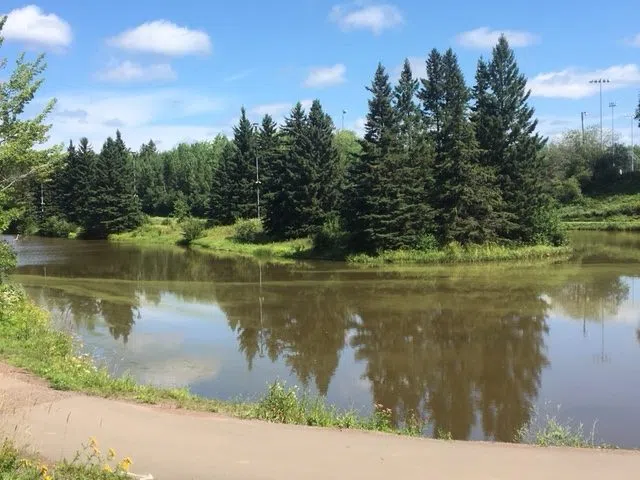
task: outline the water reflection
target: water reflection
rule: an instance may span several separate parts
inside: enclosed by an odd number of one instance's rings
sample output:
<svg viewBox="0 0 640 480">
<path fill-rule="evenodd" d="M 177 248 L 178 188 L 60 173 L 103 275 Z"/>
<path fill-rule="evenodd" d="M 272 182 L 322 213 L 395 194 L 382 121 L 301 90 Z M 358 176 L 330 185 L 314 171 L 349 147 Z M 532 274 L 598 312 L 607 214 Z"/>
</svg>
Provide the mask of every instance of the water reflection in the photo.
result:
<svg viewBox="0 0 640 480">
<path fill-rule="evenodd" d="M 593 344 L 581 345 L 575 341 L 592 333 L 602 339 L 600 352 L 591 352 L 603 360 L 610 358 L 605 348 L 605 329 L 615 321 L 640 342 L 634 288 L 639 264 L 628 261 L 639 242 L 629 239 L 604 245 L 583 239 L 579 256 L 566 264 L 526 267 L 446 267 L 389 271 L 351 269 L 339 264 L 272 265 L 240 259 L 221 259 L 173 249 L 145 250 L 102 243 L 31 240 L 20 246 L 20 267 L 17 277 L 37 301 L 69 322 L 117 373 L 125 366 L 135 376 L 146 381 L 184 385 L 211 396 L 233 397 L 239 393 L 258 393 L 277 376 L 286 376 L 344 406 L 380 404 L 390 409 L 396 425 L 417 417 L 428 420 L 427 434 L 449 433 L 456 439 L 480 438 L 512 442 L 518 429 L 530 420 L 532 410 L 558 390 L 553 385 L 562 380 L 551 366 L 563 368 L 564 356 L 575 357 Z M 602 387 L 629 396 L 628 408 L 636 408 L 635 391 L 613 374 Z M 548 348 L 572 325 L 578 328 L 560 347 Z M 609 349 L 615 350 L 621 339 L 615 328 Z M 624 436 L 615 430 L 607 440 L 619 444 Z M 614 249 L 614 263 L 604 261 L 602 253 Z M 575 377 L 588 376 L 588 366 L 580 365 Z M 640 348 L 626 359 L 640 360 Z M 573 391 L 575 405 L 586 400 Z M 633 368 L 632 362 L 617 368 Z M 223 321 L 227 333 L 217 326 Z"/>
</svg>

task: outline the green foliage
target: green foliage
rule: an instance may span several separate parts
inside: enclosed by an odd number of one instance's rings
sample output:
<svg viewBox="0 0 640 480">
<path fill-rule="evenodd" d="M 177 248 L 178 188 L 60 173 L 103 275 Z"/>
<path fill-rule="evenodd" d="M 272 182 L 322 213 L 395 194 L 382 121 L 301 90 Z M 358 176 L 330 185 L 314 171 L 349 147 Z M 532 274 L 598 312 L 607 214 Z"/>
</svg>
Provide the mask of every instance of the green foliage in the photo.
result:
<svg viewBox="0 0 640 480">
<path fill-rule="evenodd" d="M 533 444 L 544 447 L 566 447 L 589 448 L 601 448 L 606 446 L 597 443 L 595 437 L 596 424 L 594 424 L 589 436 L 585 435 L 583 424 L 576 425 L 569 421 L 563 423 L 558 420 L 556 416 L 547 415 L 543 418 L 536 412 L 534 412 L 531 421 L 527 424 L 520 428 L 517 434 L 516 441 L 523 443 Z"/>
<path fill-rule="evenodd" d="M 56 216 L 50 216 L 45 219 L 40 226 L 39 233 L 43 236 L 48 237 L 67 238 L 78 230 L 78 227 L 64 218 Z"/>
<path fill-rule="evenodd" d="M 189 217 L 190 213 L 190 209 L 185 199 L 184 195 L 178 195 L 173 205 L 173 216 L 179 220 L 177 221 L 181 221 Z"/>
<path fill-rule="evenodd" d="M 205 226 L 205 221 L 191 217 L 183 219 L 180 224 L 182 232 L 182 244 L 186 245 L 190 245 L 196 240 L 204 236 Z"/>
<path fill-rule="evenodd" d="M 104 238 L 113 233 L 123 232 L 134 228 L 141 224 L 143 219 L 139 201 L 134 189 L 133 178 L 133 166 L 126 148 L 119 131 L 117 131 L 115 140 L 109 137 L 104 144 L 102 150 L 95 163 L 95 178 L 87 203 L 87 213 L 83 221 L 83 228 L 86 235 L 91 238 Z"/>
<path fill-rule="evenodd" d="M 237 222 L 234 226 L 234 239 L 239 242 L 248 243 L 260 243 L 263 236 L 263 228 L 261 222 L 257 219 L 250 219 Z"/>
<path fill-rule="evenodd" d="M 14 251 L 8 243 L 0 240 L 0 285 L 4 282 L 8 273 L 16 267 L 17 263 L 17 258 Z"/>
<path fill-rule="evenodd" d="M 321 256 L 332 258 L 341 258 L 345 255 L 347 248 L 348 235 L 344 229 L 338 216 L 332 216 L 327 219 L 323 225 L 313 237 L 313 248 L 315 252 Z"/>
<path fill-rule="evenodd" d="M 0 96 L 0 231 L 3 231 L 24 212 L 26 196 L 21 195 L 25 186 L 25 182 L 42 180 L 46 177 L 59 160 L 59 148 L 41 148 L 48 139 L 48 133 L 51 126 L 45 123 L 47 117 L 55 105 L 55 99 L 44 103 L 44 107 L 33 116 L 24 114 L 25 110 L 35 97 L 43 83 L 42 75 L 46 67 L 43 55 L 38 56 L 34 61 L 28 61 L 23 53 L 16 58 L 14 69 L 1 73 Z M 5 69 L 8 63 L 6 58 L 0 57 L 0 71 Z M 0 35 L 7 17 L 0 17 Z M 0 36 L 0 48 L 4 39 Z"/>
</svg>

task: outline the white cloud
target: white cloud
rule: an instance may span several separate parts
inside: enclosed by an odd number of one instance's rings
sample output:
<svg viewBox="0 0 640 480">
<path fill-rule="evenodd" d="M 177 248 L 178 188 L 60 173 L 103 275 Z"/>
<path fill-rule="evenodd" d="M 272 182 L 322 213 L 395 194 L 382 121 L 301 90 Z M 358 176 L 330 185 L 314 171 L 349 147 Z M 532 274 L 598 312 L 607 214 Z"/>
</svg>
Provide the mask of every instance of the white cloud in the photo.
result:
<svg viewBox="0 0 640 480">
<path fill-rule="evenodd" d="M 456 39 L 458 44 L 465 47 L 473 48 L 486 49 L 494 47 L 498 42 L 500 35 L 505 35 L 511 47 L 524 47 L 532 45 L 539 42 L 539 37 L 529 32 L 514 30 L 492 30 L 488 27 L 481 27 L 476 29 L 464 32 L 457 35 Z"/>
<path fill-rule="evenodd" d="M 8 40 L 12 40 L 23 41 L 32 44 L 57 48 L 69 46 L 72 40 L 72 34 L 70 25 L 65 21 L 53 13 L 46 14 L 38 7 L 34 5 L 29 5 L 24 7 L 15 9 L 8 13 L 6 22 L 1 34 Z"/>
<path fill-rule="evenodd" d="M 353 2 L 353 3 L 334 6 L 331 11 L 329 17 L 332 21 L 338 24 L 342 30 L 346 31 L 358 29 L 368 29 L 377 35 L 388 29 L 400 26 L 404 21 L 402 13 L 395 5 L 389 4 L 382 4 L 364 5 L 360 2 Z"/>
<path fill-rule="evenodd" d="M 224 79 L 225 82 L 232 82 L 240 80 L 246 78 L 252 74 L 254 70 L 252 69 L 249 69 L 236 73 L 229 76 Z"/>
<path fill-rule="evenodd" d="M 603 89 L 610 90 L 636 85 L 640 82 L 640 68 L 635 64 L 628 64 L 624 65 L 614 65 L 605 69 L 586 71 L 574 68 L 569 68 L 559 71 L 538 74 L 528 82 L 528 86 L 532 91 L 532 95 L 542 97 L 577 99 L 587 97 L 598 93 L 600 85 L 588 83 L 593 79 L 607 79 L 611 82 L 603 85 Z"/>
<path fill-rule="evenodd" d="M 295 104 L 290 102 L 277 102 L 279 103 L 274 103 L 258 105 L 248 110 L 249 115 L 258 117 L 262 117 L 266 114 L 270 114 L 276 122 L 280 123 L 284 120 L 285 116 L 289 114 Z M 305 99 L 300 101 L 303 108 L 308 111 L 312 104 L 313 100 L 309 99 Z M 233 122 L 237 124 L 237 119 Z"/>
<path fill-rule="evenodd" d="M 193 121 L 192 117 L 204 114 L 211 114 L 220 111 L 224 105 L 220 99 L 179 89 L 157 89 L 138 92 L 107 91 L 76 93 L 60 93 L 56 95 L 58 102 L 57 107 L 52 116 L 51 143 L 58 143 L 86 136 L 98 151 L 106 137 L 114 134 L 116 128 L 120 129 L 127 145 L 136 150 L 142 143 L 151 139 L 160 141 L 160 148 L 167 149 L 182 141 L 202 140 L 212 138 L 219 133 L 228 133 L 231 127 L 225 121 L 217 126 L 203 125 Z"/>
<path fill-rule="evenodd" d="M 152 53 L 174 56 L 179 56 L 195 54 L 209 54 L 212 49 L 210 37 L 206 32 L 199 30 L 192 30 L 165 20 L 148 22 L 126 31 L 108 40 L 109 45 L 132 51 Z"/>
<path fill-rule="evenodd" d="M 348 128 L 354 131 L 358 137 L 364 137 L 365 131 L 366 121 L 366 117 L 358 117 L 355 121 L 350 124 Z"/>
<path fill-rule="evenodd" d="M 346 72 L 346 68 L 344 64 L 336 64 L 336 65 L 325 67 L 317 67 L 311 68 L 309 73 L 303 84 L 306 87 L 326 87 L 338 85 L 344 83 L 346 80 L 345 76 Z"/>
<path fill-rule="evenodd" d="M 271 115 L 272 117 L 276 117 L 281 116 L 285 114 L 291 109 L 292 105 L 291 103 L 274 103 L 270 104 L 265 104 L 254 107 L 248 112 L 251 114 L 256 115 L 261 117 L 267 114 Z"/>
<path fill-rule="evenodd" d="M 144 66 L 130 61 L 124 61 L 119 63 L 114 63 L 105 69 L 97 73 L 96 77 L 100 80 L 107 82 L 122 83 L 154 81 L 166 81 L 175 80 L 177 76 L 171 65 L 167 63 L 153 64 Z"/>
</svg>

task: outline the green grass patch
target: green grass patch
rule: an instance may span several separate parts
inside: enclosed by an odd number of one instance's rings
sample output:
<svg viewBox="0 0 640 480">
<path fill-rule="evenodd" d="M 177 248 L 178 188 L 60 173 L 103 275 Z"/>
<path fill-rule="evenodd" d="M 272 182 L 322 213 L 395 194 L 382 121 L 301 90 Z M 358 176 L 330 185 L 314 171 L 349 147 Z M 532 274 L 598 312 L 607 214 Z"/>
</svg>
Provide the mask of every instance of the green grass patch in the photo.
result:
<svg viewBox="0 0 640 480">
<path fill-rule="evenodd" d="M 561 258 L 568 258 L 572 253 L 572 248 L 567 246 L 559 246 L 559 247 L 544 245 L 514 247 L 497 245 L 462 246 L 457 244 L 451 244 L 441 249 L 424 251 L 413 250 L 384 251 L 374 256 L 363 254 L 350 255 L 346 258 L 349 263 L 367 265 L 394 264 L 433 264 L 456 263 L 475 263 L 501 261 L 526 261 Z"/>
<path fill-rule="evenodd" d="M 110 448 L 105 454 L 100 451 L 97 440 L 91 438 L 75 456 L 72 460 L 65 460 L 51 464 L 40 460 L 35 456 L 26 454 L 7 441 L 0 445 L 0 479 L 7 480 L 121 480 L 130 478 L 129 473 L 133 462 L 128 456 L 120 459 L 116 456 L 116 451 Z"/>
<path fill-rule="evenodd" d="M 570 222 L 614 222 L 636 221 L 640 222 L 640 194 L 632 195 L 620 195 L 589 197 L 584 197 L 578 202 L 564 206 L 560 210 L 560 217 L 563 221 Z"/>
<path fill-rule="evenodd" d="M 640 219 L 636 220 L 629 220 L 617 221 L 613 220 L 597 221 L 570 221 L 564 222 L 564 226 L 568 230 L 605 231 L 640 231 Z"/>
</svg>

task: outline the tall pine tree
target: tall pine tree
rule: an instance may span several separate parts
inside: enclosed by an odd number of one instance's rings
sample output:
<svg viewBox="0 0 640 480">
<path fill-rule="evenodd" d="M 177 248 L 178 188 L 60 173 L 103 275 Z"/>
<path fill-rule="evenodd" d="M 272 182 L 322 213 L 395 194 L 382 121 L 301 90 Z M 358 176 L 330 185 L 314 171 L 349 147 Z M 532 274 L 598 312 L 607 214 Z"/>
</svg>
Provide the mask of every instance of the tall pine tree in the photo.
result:
<svg viewBox="0 0 640 480">
<path fill-rule="evenodd" d="M 554 218 L 554 209 L 544 176 L 546 171 L 543 150 L 546 141 L 536 133 L 537 121 L 534 117 L 534 110 L 527 104 L 530 92 L 527 88 L 525 76 L 520 73 L 514 54 L 505 37 L 501 36 L 489 63 L 479 62 L 476 76 L 474 118 L 479 146 L 483 152 L 484 163 L 494 168 L 497 173 L 500 188 L 505 204 L 505 227 L 501 235 L 510 240 L 527 243 L 560 242 L 562 238 Z"/>
<path fill-rule="evenodd" d="M 366 120 L 362 154 L 349 165 L 347 172 L 345 201 L 342 216 L 350 237 L 350 248 L 357 251 L 375 252 L 379 250 L 395 248 L 398 240 L 395 208 L 397 199 L 395 171 L 397 155 L 397 134 L 398 130 L 397 119 L 393 106 L 393 93 L 385 68 L 379 63 L 371 86 L 366 88 L 371 94 Z"/>
<path fill-rule="evenodd" d="M 96 162 L 94 180 L 92 191 L 87 203 L 87 213 L 84 219 L 84 227 L 86 235 L 91 238 L 105 238 L 110 234 L 130 230 L 140 225 L 142 218 L 140 206 L 133 181 L 133 166 L 130 160 L 128 151 L 122 139 L 119 131 L 117 131 L 115 140 L 110 137 L 105 142 Z"/>
<path fill-rule="evenodd" d="M 302 237 L 309 234 L 308 221 L 303 215 L 309 211 L 308 183 L 309 179 L 308 158 L 310 147 L 308 136 L 308 117 L 299 101 L 293 108 L 282 129 L 283 137 L 283 150 L 281 155 L 277 155 L 274 162 L 270 167 L 270 179 L 269 186 L 265 200 L 266 208 L 264 223 L 266 231 L 276 238 L 293 238 Z"/>
<path fill-rule="evenodd" d="M 413 76 L 408 58 L 404 63 L 399 81 L 394 90 L 394 107 L 398 124 L 398 134 L 399 150 L 397 157 L 398 163 L 395 169 L 394 182 L 397 190 L 396 205 L 396 229 L 399 247 L 417 247 L 424 235 L 433 232 L 433 212 L 429 203 L 429 198 L 433 185 L 431 174 L 432 160 L 432 151 L 430 142 L 424 131 L 420 110 L 415 101 L 419 83 Z"/>
<path fill-rule="evenodd" d="M 432 72 L 437 72 L 440 78 L 430 78 L 428 72 L 425 108 L 430 117 L 437 120 L 438 128 L 435 132 L 436 155 L 434 168 L 435 188 L 434 202 L 436 209 L 440 238 L 443 243 L 455 241 L 465 244 L 486 242 L 496 239 L 496 207 L 500 202 L 499 192 L 493 186 L 492 170 L 480 164 L 480 152 L 478 148 L 473 127 L 468 117 L 468 105 L 470 94 L 466 85 L 455 54 L 450 48 L 443 56 L 432 56 L 439 59 L 440 63 Z M 437 92 L 428 92 L 428 85 L 438 85 Z M 437 111 L 429 110 L 436 107 Z"/>
</svg>

